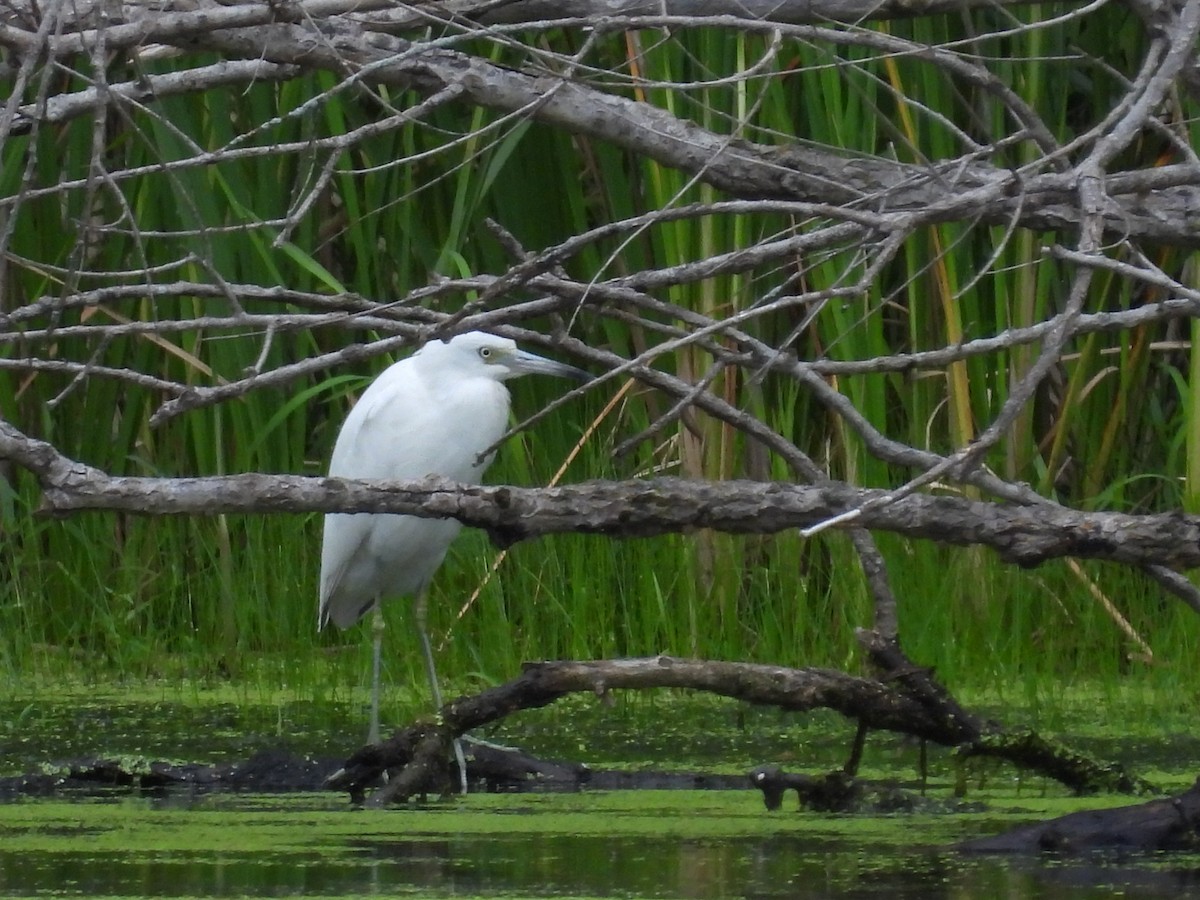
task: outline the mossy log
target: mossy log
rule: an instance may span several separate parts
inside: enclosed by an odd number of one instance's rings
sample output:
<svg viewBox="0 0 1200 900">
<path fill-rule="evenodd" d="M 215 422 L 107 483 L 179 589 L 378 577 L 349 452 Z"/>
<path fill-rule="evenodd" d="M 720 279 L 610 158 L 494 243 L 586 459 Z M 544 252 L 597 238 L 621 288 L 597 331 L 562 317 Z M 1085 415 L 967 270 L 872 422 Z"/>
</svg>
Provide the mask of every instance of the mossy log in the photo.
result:
<svg viewBox="0 0 1200 900">
<path fill-rule="evenodd" d="M 1051 820 L 1017 828 L 995 836 L 968 841 L 958 847 L 964 851 L 985 853 L 1078 853 L 1113 850 L 1131 852 L 1200 851 L 1200 779 L 1189 790 L 1177 796 L 1157 799 L 1137 805 L 1073 813 Z"/>
<path fill-rule="evenodd" d="M 444 705 L 436 723 L 423 722 L 401 729 L 379 744 L 362 748 L 327 782 L 330 788 L 348 791 L 357 802 L 389 772 L 388 785 L 365 802 L 378 806 L 446 788 L 454 738 L 523 709 L 541 708 L 571 693 L 588 692 L 604 698 L 611 690 L 667 688 L 705 691 L 749 702 L 794 711 L 831 708 L 865 728 L 902 733 L 958 749 L 963 755 L 996 757 L 1057 780 L 1077 792 L 1153 790 L 1153 786 L 1107 762 L 1098 761 L 1027 731 L 1007 731 L 994 723 L 981 724 L 947 698 L 944 707 L 908 685 L 932 685 L 932 680 L 915 669 L 888 681 L 817 668 L 796 669 L 758 664 L 693 660 L 661 656 L 649 658 L 527 664 L 519 676 L 505 684 Z"/>
</svg>

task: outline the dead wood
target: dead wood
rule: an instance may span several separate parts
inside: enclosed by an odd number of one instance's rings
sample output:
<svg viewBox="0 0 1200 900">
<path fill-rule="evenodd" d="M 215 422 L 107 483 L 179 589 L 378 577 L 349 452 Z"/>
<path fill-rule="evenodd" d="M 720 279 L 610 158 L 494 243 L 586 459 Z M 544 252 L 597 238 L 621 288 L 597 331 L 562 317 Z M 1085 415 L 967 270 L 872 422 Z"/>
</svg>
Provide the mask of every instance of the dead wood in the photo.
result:
<svg viewBox="0 0 1200 900">
<path fill-rule="evenodd" d="M 312 791 L 319 789 L 337 767 L 337 760 L 315 758 L 276 748 L 265 748 L 244 761 L 216 764 L 183 763 L 106 758 L 88 758 L 44 763 L 36 772 L 0 778 L 0 800 L 27 796 L 90 795 L 113 790 L 155 795 L 171 792 L 246 791 L 261 793 Z"/>
<path fill-rule="evenodd" d="M 1143 852 L 1200 850 L 1200 780 L 1192 788 L 1178 796 L 1153 800 L 1139 805 L 1074 813 L 1050 821 L 1017 828 L 995 836 L 968 841 L 958 847 L 963 851 L 987 853 L 1075 853 L 1111 850 Z"/>
<path fill-rule="evenodd" d="M 761 766 L 749 774 L 750 783 L 762 792 L 764 804 L 769 812 L 781 809 L 785 792 L 789 790 L 795 790 L 801 807 L 820 812 L 832 812 L 843 813 L 857 811 L 864 792 L 862 782 L 841 772 L 833 772 L 820 776 L 786 772 L 776 766 Z"/>
<path fill-rule="evenodd" d="M 22 775 L 0 777 L 0 801 L 32 796 L 92 796 L 113 792 L 153 795 L 218 792 L 285 793 L 319 791 L 340 767 L 340 759 L 312 757 L 281 748 L 263 748 L 244 761 L 209 764 L 94 757 L 48 762 Z M 612 786 L 623 773 L 593 772 L 585 766 L 553 763 L 516 751 L 471 742 L 467 758 L 471 785 L 491 792 L 542 789 L 575 790 L 595 777 L 597 785 Z M 450 771 L 446 761 L 439 758 L 437 770 L 431 773 L 427 762 L 422 774 L 442 792 L 458 786 L 457 774 Z M 642 773 L 638 779 L 626 779 L 621 786 L 628 788 L 662 788 L 668 773 Z M 712 779 L 707 786 L 732 787 L 735 779 Z M 692 781 L 675 783 L 668 786 L 696 786 L 696 776 L 688 776 Z M 421 754 L 420 739 L 411 748 L 415 755 Z"/>
<path fill-rule="evenodd" d="M 795 790 L 801 809 L 819 812 L 846 814 L 879 815 L 924 812 L 956 812 L 979 811 L 984 808 L 981 804 L 929 798 L 922 793 L 887 782 L 873 782 L 858 778 L 839 770 L 816 776 L 784 771 L 779 766 L 760 766 L 748 774 L 750 784 L 762 792 L 764 805 L 769 812 L 781 809 L 786 791 Z"/>
<path fill-rule="evenodd" d="M 386 787 L 365 801 L 370 805 L 384 805 L 427 792 L 440 792 L 447 786 L 453 738 L 519 711 L 544 706 L 570 693 L 592 693 L 604 699 L 612 690 L 665 688 L 700 690 L 752 703 L 794 711 L 828 708 L 872 729 L 911 735 L 955 748 L 965 755 L 998 758 L 1057 780 L 1076 792 L 1153 790 L 1153 786 L 1114 765 L 1098 761 L 1047 740 L 1028 730 L 1010 730 L 950 712 L 955 706 L 938 707 L 925 696 L 913 696 L 904 683 L 917 677 L 911 673 L 888 682 L 820 668 L 795 669 L 768 665 L 660 657 L 528 664 L 516 679 L 476 695 L 458 698 L 444 706 L 436 724 L 418 723 L 399 730 L 382 743 L 361 748 L 327 783 L 328 788 L 348 791 L 355 802 L 361 801 L 386 772 L 391 774 Z"/>
<path fill-rule="evenodd" d="M 396 513 L 435 518 L 455 518 L 466 525 L 486 530 L 499 547 L 549 534 L 574 532 L 620 537 L 646 537 L 705 528 L 731 533 L 770 533 L 822 524 L 854 512 L 854 517 L 832 526 L 852 530 L 882 530 L 949 544 L 988 546 L 1005 560 L 1027 567 L 1064 556 L 1184 568 L 1200 565 L 1200 517 L 1176 513 L 1139 515 L 1111 512 L 1082 512 L 1048 503 L 1026 506 L 1008 506 L 956 497 L 915 494 L 897 498 L 890 492 L 829 481 L 814 485 L 742 480 L 711 482 L 666 478 L 592 482 L 552 488 L 462 485 L 443 479 L 426 479 L 416 483 L 372 482 L 284 475 L 249 474 L 200 478 L 114 477 L 62 455 L 52 445 L 28 437 L 10 425 L 0 421 L 0 459 L 9 459 L 35 474 L 43 490 L 43 512 L 62 515 L 81 510 L 118 510 L 151 515 L 318 511 Z"/>
</svg>

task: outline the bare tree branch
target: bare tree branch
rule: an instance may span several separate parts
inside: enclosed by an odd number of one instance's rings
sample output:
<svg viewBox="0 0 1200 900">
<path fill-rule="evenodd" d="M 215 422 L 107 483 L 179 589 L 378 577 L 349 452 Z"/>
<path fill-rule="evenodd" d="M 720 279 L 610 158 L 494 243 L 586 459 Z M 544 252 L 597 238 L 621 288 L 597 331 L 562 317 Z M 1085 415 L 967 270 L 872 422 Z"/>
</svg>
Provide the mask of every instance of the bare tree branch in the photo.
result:
<svg viewBox="0 0 1200 900">
<path fill-rule="evenodd" d="M 715 133 L 648 104 L 600 91 L 555 74 L 533 75 L 516 72 L 432 43 L 424 45 L 367 30 L 356 17 L 297 13 L 291 25 L 273 6 L 210 6 L 196 12 L 157 13 L 138 23 L 104 28 L 104 42 L 109 51 L 155 41 L 289 67 L 322 68 L 365 82 L 417 88 L 432 94 L 452 89 L 466 102 L 520 116 L 611 143 L 686 172 L 734 196 L 838 203 L 888 211 L 921 211 L 928 221 L 951 221 L 969 217 L 993 224 L 1015 220 L 1025 227 L 1041 230 L 1075 229 L 1082 223 L 1073 199 L 1076 176 L 1073 170 L 1054 173 L 1014 172 L 965 159 L 922 165 L 905 164 L 877 158 L 854 158 L 799 144 L 777 148 Z M 1108 177 L 1102 215 L 1107 235 L 1199 246 L 1200 169 L 1189 163 Z M 54 56 L 82 52 L 97 40 L 97 29 L 47 39 L 42 45 L 34 34 L 8 25 L 0 30 L 0 41 L 24 54 L 44 50 Z M 660 16 L 641 19 L 605 19 L 603 28 L 691 27 L 718 24 L 706 18 Z M 743 28 L 790 28 L 792 36 L 851 41 L 886 39 L 745 18 Z M 1161 91 L 1186 57 L 1191 20 L 1180 22 L 1172 63 L 1158 76 Z M 1148 100 L 1132 111 L 1135 117 L 1147 114 Z M 325 21 L 319 32 L 312 23 Z M 118 180 L 131 173 L 113 173 Z"/>
<path fill-rule="evenodd" d="M 954 497 L 911 495 L 891 501 L 887 492 L 829 482 L 813 487 L 774 482 L 692 482 L 675 479 L 590 483 L 552 488 L 464 486 L 433 478 L 417 485 L 347 481 L 342 479 L 252 474 L 205 478 L 111 477 L 61 456 L 48 444 L 27 438 L 0 421 L 0 456 L 33 471 L 43 486 L 45 512 L 58 515 L 81 510 L 121 510 L 151 515 L 283 512 L 383 512 L 452 519 L 486 530 L 501 546 L 553 533 L 575 532 L 624 537 L 641 537 L 706 528 L 732 533 L 769 533 L 812 525 L 860 509 L 855 526 L 958 545 L 980 544 L 994 549 L 1003 559 L 1026 567 L 1063 556 L 1175 567 L 1200 567 L 1200 517 L 1077 512 L 1059 507 L 1005 507 Z"/>
</svg>

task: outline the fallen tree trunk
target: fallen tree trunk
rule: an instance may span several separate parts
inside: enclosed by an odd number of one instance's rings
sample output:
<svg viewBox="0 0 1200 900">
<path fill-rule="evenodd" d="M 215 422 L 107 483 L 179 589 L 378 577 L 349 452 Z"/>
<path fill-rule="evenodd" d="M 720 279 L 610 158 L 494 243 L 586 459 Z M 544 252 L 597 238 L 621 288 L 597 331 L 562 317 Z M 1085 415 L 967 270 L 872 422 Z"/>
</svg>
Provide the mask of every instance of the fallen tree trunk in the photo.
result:
<svg viewBox="0 0 1200 900">
<path fill-rule="evenodd" d="M 795 669 L 770 665 L 657 657 L 636 659 L 550 662 L 526 665 L 521 675 L 506 684 L 445 704 L 436 722 L 421 722 L 399 730 L 382 743 L 361 748 L 327 783 L 330 788 L 348 791 L 356 803 L 389 772 L 387 784 L 364 802 L 377 807 L 425 792 L 442 790 L 450 783 L 451 745 L 456 737 L 518 711 L 543 707 L 571 693 L 591 693 L 604 698 L 611 690 L 668 688 L 705 691 L 752 703 L 794 711 L 829 708 L 869 728 L 907 734 L 957 749 L 966 755 L 995 757 L 1055 779 L 1077 792 L 1154 790 L 1153 786 L 1116 766 L 1092 759 L 1025 730 L 1011 730 L 939 710 L 927 697 L 910 695 L 902 679 L 872 679 L 820 668 Z"/>
<path fill-rule="evenodd" d="M 1175 851 L 1200 851 L 1200 780 L 1189 790 L 1178 796 L 1153 800 L 1139 805 L 1074 813 L 1052 820 L 1014 829 L 995 836 L 972 840 L 959 845 L 959 849 L 971 852 L 1007 853 L 1076 853 L 1103 850 L 1117 850 L 1139 852 Z"/>
</svg>

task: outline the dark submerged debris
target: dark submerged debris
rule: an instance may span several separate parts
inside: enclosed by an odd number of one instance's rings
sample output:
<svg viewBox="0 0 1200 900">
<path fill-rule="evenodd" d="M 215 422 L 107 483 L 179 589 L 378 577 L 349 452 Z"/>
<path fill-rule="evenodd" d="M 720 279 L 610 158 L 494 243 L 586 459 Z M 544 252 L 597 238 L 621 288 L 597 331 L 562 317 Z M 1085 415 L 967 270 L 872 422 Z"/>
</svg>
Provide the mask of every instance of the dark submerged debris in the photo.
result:
<svg viewBox="0 0 1200 900">
<path fill-rule="evenodd" d="M 795 789 L 801 809 L 825 813 L 880 815 L 922 812 L 956 812 L 979 811 L 984 806 L 956 801 L 947 802 L 933 799 L 891 783 L 866 781 L 838 770 L 819 776 L 787 772 L 776 766 L 762 766 L 748 773 L 750 784 L 762 791 L 764 804 L 770 812 L 781 809 L 786 791 Z"/>
<path fill-rule="evenodd" d="M 184 792 L 241 792 L 274 793 L 321 791 L 355 765 L 334 759 L 311 758 L 280 749 L 264 749 L 243 762 L 217 765 L 185 764 L 131 759 L 83 759 L 45 764 L 40 771 L 0 779 L 0 801 L 32 796 L 91 796 L 114 791 L 156 795 Z M 586 787 L 599 790 L 744 789 L 744 776 L 705 773 L 650 771 L 592 771 L 587 765 L 540 760 L 522 751 L 470 741 L 465 749 L 471 790 L 490 792 L 571 791 Z M 451 771 L 452 757 L 447 755 L 446 762 L 433 769 L 435 781 L 416 785 L 413 794 L 441 794 L 458 786 L 457 774 Z M 363 748 L 354 758 L 373 772 L 379 761 L 377 746 Z M 377 779 L 376 787 L 390 785 L 403 774 L 398 769 L 394 777 Z"/>
<path fill-rule="evenodd" d="M 1066 854 L 1116 850 L 1125 852 L 1200 851 L 1200 779 L 1189 790 L 1177 796 L 1158 799 L 1132 806 L 1072 813 L 1050 821 L 1021 827 L 990 837 L 972 840 L 959 845 L 959 849 L 967 852 L 1024 854 L 1053 852 Z"/>
<path fill-rule="evenodd" d="M 45 796 L 77 793 L 84 794 L 113 789 L 131 790 L 153 794 L 182 790 L 213 791 L 296 792 L 321 790 L 326 780 L 338 767 L 338 760 L 311 758 L 280 749 L 263 749 L 244 762 L 216 765 L 188 764 L 132 759 L 82 759 L 46 764 L 39 771 L 0 779 L 0 798 L 11 799 L 21 796 Z"/>
</svg>

